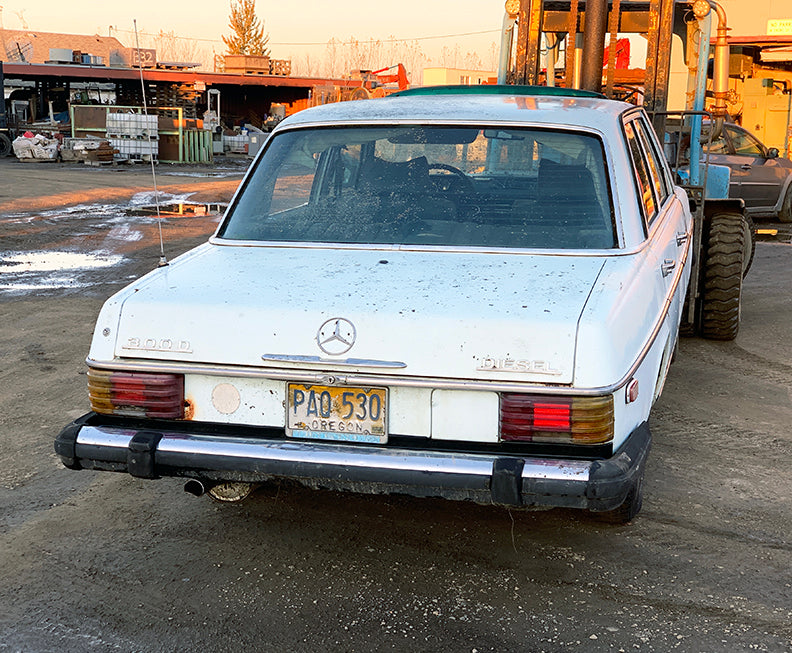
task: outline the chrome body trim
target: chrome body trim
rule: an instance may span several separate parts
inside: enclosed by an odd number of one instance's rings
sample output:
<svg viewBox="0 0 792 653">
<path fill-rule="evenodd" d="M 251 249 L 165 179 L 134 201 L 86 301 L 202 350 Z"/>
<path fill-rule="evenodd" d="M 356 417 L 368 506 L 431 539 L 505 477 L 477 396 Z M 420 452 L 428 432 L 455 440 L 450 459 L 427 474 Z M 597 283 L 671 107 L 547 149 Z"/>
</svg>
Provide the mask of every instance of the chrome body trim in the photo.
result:
<svg viewBox="0 0 792 653">
<path fill-rule="evenodd" d="M 244 438 L 163 432 L 156 450 L 156 457 L 165 460 L 170 456 L 210 457 L 224 459 L 244 459 L 294 465 L 313 465 L 340 469 L 361 468 L 400 472 L 459 475 L 483 480 L 492 477 L 494 461 L 501 458 L 520 458 L 525 461 L 521 478 L 586 483 L 594 461 L 534 458 L 504 454 L 486 453 L 478 454 L 451 452 L 407 450 L 373 446 L 352 446 L 347 444 L 258 438 Z M 136 431 L 116 427 L 96 426 L 84 426 L 76 439 L 76 452 L 79 458 L 85 447 L 124 450 L 124 460 L 130 442 Z"/>
<path fill-rule="evenodd" d="M 406 363 L 399 361 L 390 361 L 367 359 L 360 359 L 350 358 L 337 360 L 319 357 L 320 356 L 273 354 L 268 353 L 261 356 L 262 360 L 266 362 L 281 362 L 332 365 L 335 367 L 354 367 L 377 368 L 407 368 Z"/>
<path fill-rule="evenodd" d="M 268 241 L 234 240 L 219 237 L 212 235 L 208 242 L 213 245 L 228 247 L 252 247 L 302 249 L 362 250 L 375 251 L 426 252 L 437 252 L 487 254 L 499 254 L 540 256 L 589 257 L 607 257 L 626 256 L 638 253 L 646 246 L 642 245 L 631 250 L 615 249 L 525 249 L 498 247 L 467 246 L 379 244 L 375 243 L 353 244 L 325 242 Z"/>
<path fill-rule="evenodd" d="M 327 246 L 354 249 L 414 251 L 458 251 L 488 253 L 499 253 L 505 251 L 512 253 L 547 253 L 557 256 L 587 257 L 593 252 L 601 256 L 615 255 L 620 256 L 632 254 L 643 249 L 645 243 L 638 243 L 636 248 L 626 249 L 626 239 L 620 205 L 614 199 L 620 196 L 617 191 L 619 173 L 614 167 L 614 159 L 608 134 L 599 126 L 537 120 L 496 119 L 450 118 L 442 119 L 432 116 L 431 126 L 455 126 L 530 129 L 542 129 L 550 131 L 576 132 L 593 135 L 599 139 L 604 150 L 612 214 L 615 225 L 618 244 L 611 249 L 550 250 L 546 249 L 518 250 L 503 248 L 382 244 L 349 244 L 293 242 L 281 244 L 275 241 L 236 241 L 223 238 L 218 235 L 228 221 L 235 206 L 237 197 L 244 191 L 266 149 L 262 147 L 253 163 L 249 168 L 228 206 L 222 220 L 209 240 L 211 244 L 229 246 L 281 246 L 310 248 Z M 278 125 L 269 137 L 285 132 L 340 127 L 408 126 L 425 125 L 425 119 L 413 118 L 372 117 L 359 119 L 321 120 L 289 123 Z"/>
</svg>

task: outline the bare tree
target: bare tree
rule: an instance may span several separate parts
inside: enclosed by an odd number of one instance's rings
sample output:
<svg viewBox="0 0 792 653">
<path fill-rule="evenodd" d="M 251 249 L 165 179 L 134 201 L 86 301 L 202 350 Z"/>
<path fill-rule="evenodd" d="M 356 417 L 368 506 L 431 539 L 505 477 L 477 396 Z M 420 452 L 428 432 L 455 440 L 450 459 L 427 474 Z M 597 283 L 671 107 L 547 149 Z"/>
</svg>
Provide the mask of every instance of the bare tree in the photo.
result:
<svg viewBox="0 0 792 653">
<path fill-rule="evenodd" d="M 269 41 L 269 35 L 265 35 L 263 26 L 256 15 L 255 8 L 255 0 L 241 0 L 237 2 L 231 0 L 231 12 L 229 18 L 229 26 L 232 31 L 232 35 L 222 37 L 229 54 L 243 54 L 257 56 L 269 56 L 270 52 L 266 46 Z"/>
<path fill-rule="evenodd" d="M 160 30 L 157 36 L 153 39 L 154 47 L 157 51 L 159 61 L 199 63 L 203 65 L 207 58 L 207 54 L 204 48 L 196 41 L 192 39 L 177 36 L 174 31 L 166 31 Z"/>
<path fill-rule="evenodd" d="M 173 31 L 160 30 L 157 34 L 147 32 L 144 28 L 139 34 L 139 41 L 140 47 L 156 50 L 158 61 L 164 61 L 188 63 L 197 63 L 202 68 L 210 70 L 213 68 L 213 53 L 210 47 L 202 44 L 197 40 L 186 37 L 179 36 Z M 131 31 L 114 29 L 114 36 L 120 40 L 126 47 L 135 48 L 139 42 L 135 37 L 135 33 Z"/>
</svg>

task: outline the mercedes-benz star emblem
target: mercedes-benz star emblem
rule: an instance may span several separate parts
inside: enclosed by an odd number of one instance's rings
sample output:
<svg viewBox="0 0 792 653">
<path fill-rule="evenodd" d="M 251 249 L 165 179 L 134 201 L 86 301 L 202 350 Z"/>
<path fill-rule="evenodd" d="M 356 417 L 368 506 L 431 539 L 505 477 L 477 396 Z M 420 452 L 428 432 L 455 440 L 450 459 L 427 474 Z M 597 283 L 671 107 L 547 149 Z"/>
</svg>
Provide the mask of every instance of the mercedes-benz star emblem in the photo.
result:
<svg viewBox="0 0 792 653">
<path fill-rule="evenodd" d="M 316 336 L 317 343 L 320 349 L 327 354 L 332 355 L 340 355 L 345 353 L 351 349 L 355 342 L 356 336 L 356 331 L 354 326 L 349 320 L 335 317 L 325 321 L 319 329 Z"/>
</svg>

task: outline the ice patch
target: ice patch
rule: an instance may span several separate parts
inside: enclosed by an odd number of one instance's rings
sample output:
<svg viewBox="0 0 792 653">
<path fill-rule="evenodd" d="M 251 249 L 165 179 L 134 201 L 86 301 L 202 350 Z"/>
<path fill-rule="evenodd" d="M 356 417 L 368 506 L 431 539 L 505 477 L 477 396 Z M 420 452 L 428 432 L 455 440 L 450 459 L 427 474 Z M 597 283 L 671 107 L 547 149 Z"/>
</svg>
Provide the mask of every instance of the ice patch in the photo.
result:
<svg viewBox="0 0 792 653">
<path fill-rule="evenodd" d="M 90 271 L 115 266 L 124 260 L 124 256 L 105 253 L 58 252 L 8 252 L 0 255 L 0 290 L 12 293 L 23 293 L 41 291 L 86 289 L 96 284 L 89 277 Z"/>
<path fill-rule="evenodd" d="M 240 169 L 231 171 L 203 173 L 199 172 L 168 172 L 166 176 L 176 176 L 198 178 L 226 178 L 244 175 L 246 169 Z"/>
<path fill-rule="evenodd" d="M 118 264 L 124 258 L 118 255 L 66 252 L 17 252 L 0 255 L 0 274 L 26 272 L 47 272 L 73 270 L 83 270 L 109 267 Z"/>
<path fill-rule="evenodd" d="M 130 207 L 155 206 L 158 200 L 160 205 L 167 204 L 175 204 L 186 203 L 193 192 L 175 195 L 163 192 L 146 191 L 135 194 L 131 199 L 129 203 Z"/>
<path fill-rule="evenodd" d="M 140 241 L 144 236 L 142 232 L 131 228 L 129 224 L 120 224 L 120 225 L 113 227 L 108 233 L 106 238 L 129 242 Z"/>
</svg>

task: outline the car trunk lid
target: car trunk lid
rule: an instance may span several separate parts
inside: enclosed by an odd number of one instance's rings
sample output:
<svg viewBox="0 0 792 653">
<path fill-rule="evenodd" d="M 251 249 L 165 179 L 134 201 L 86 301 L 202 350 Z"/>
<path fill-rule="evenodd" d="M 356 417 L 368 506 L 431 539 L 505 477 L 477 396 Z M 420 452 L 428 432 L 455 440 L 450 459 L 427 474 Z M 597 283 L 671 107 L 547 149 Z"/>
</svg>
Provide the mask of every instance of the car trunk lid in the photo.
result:
<svg viewBox="0 0 792 653">
<path fill-rule="evenodd" d="M 502 252 L 423 251 L 233 246 L 208 245 L 142 280 L 123 303 L 115 356 L 238 366 L 393 374 L 420 377 L 571 384 L 573 380 L 576 334 L 579 317 L 605 258 Z"/>
</svg>

